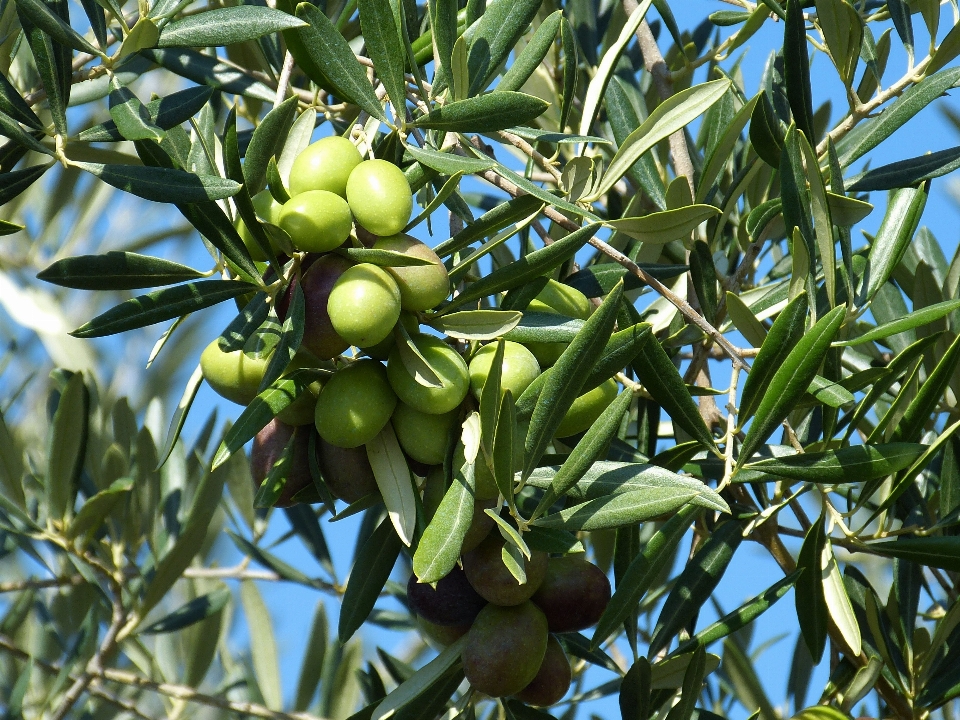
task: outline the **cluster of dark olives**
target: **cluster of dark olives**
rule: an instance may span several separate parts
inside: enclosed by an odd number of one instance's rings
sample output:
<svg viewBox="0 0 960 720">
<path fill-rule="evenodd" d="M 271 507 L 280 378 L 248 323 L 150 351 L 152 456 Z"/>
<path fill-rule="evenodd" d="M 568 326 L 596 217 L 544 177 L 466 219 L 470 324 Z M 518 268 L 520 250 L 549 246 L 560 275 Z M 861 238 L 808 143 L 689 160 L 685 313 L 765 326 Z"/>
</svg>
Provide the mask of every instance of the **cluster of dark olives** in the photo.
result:
<svg viewBox="0 0 960 720">
<path fill-rule="evenodd" d="M 408 603 L 424 633 L 436 643 L 444 646 L 467 634 L 462 656 L 464 674 L 475 690 L 494 697 L 513 696 L 531 705 L 549 706 L 562 699 L 571 684 L 571 665 L 556 635 L 583 630 L 595 624 L 601 616 L 611 596 L 610 582 L 602 570 L 578 554 L 550 557 L 544 552 L 534 551 L 525 563 L 526 583 L 520 584 L 505 566 L 501 557 L 504 541 L 499 532 L 488 532 L 487 536 L 462 555 L 462 569 L 457 567 L 432 587 L 411 576 L 407 586 Z"/>
</svg>

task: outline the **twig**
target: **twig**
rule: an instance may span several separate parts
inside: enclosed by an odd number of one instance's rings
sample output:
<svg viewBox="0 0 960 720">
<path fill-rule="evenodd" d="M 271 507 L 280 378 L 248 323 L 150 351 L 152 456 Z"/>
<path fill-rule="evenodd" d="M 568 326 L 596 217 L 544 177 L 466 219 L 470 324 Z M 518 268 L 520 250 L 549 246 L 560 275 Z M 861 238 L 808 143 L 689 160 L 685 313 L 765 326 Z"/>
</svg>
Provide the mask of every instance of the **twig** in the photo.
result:
<svg viewBox="0 0 960 720">
<path fill-rule="evenodd" d="M 636 35 L 646 69 L 650 74 L 661 100 L 665 100 L 673 95 L 673 90 L 671 74 L 660 51 L 655 38 L 646 19 L 644 19 L 637 30 Z M 685 130 L 681 129 L 669 136 L 669 143 L 676 173 L 686 177 L 692 195 L 695 195 L 694 176 L 694 169 L 685 137 Z M 638 7 L 637 0 L 623 0 L 622 5 L 627 16 L 631 15 Z"/>
<path fill-rule="evenodd" d="M 274 109 L 283 102 L 287 93 L 294 65 L 294 59 L 288 49 L 285 54 L 277 89 L 274 105 Z"/>
<path fill-rule="evenodd" d="M 205 705 L 241 714 L 251 715 L 269 720 L 324 720 L 316 716 L 303 712 L 290 713 L 272 710 L 257 703 L 231 701 L 225 698 L 202 693 L 188 686 L 153 681 L 131 672 L 110 668 L 105 668 L 95 674 L 95 678 L 154 692 L 177 699 Z M 17 646 L 11 638 L 0 634 L 0 647 L 21 659 L 30 660 L 32 656 Z M 53 672 L 59 672 L 61 668 L 57 665 L 34 660 L 37 665 Z M 102 691 L 91 687 L 89 692 L 112 702 Z M 145 717 L 134 709 L 135 713 L 140 717 Z M 72 680 L 77 676 L 71 675 Z"/>
<path fill-rule="evenodd" d="M 533 159 L 535 163 L 550 175 L 557 186 L 562 188 L 562 177 L 561 173 L 550 160 L 544 156 L 522 138 L 506 131 L 498 131 L 497 136 L 520 150 L 529 157 Z"/>
</svg>

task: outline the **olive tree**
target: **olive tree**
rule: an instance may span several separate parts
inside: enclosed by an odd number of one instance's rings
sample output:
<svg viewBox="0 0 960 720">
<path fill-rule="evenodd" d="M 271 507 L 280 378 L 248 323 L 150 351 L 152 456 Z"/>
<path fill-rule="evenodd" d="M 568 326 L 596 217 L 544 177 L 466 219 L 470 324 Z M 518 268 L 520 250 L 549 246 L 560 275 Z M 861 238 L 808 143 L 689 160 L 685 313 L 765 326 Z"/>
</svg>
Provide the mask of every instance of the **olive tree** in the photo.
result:
<svg viewBox="0 0 960 720">
<path fill-rule="evenodd" d="M 887 139 L 905 125 L 923 134 L 936 100 L 960 82 L 960 29 L 956 0 L 727 0 L 693 28 L 680 28 L 667 0 L 336 0 L 259 2 L 0 0 L 0 301 L 7 344 L 0 392 L 0 704 L 8 717 L 571 718 L 593 712 L 639 720 L 747 716 L 953 718 L 960 689 L 960 445 L 960 265 L 920 223 L 931 185 L 958 167 L 958 147 L 903 159 Z M 789 687 L 771 683 L 753 627 L 774 604 L 795 605 Z M 769 562 L 769 588 L 735 608 L 719 603 L 717 587 L 738 584 L 734 557 L 753 545 Z M 307 648 L 284 680 L 271 613 L 291 615 Z M 751 88 L 740 64 L 760 31 L 779 38 Z M 298 586 L 316 609 L 270 607 L 264 585 Z M 204 382 L 236 407 L 226 424 L 195 400 Z M 406 633 L 401 650 L 362 646 L 389 630 Z M 355 547 L 347 578 L 333 564 L 340 547 Z M 823 101 L 838 87 L 842 108 Z"/>
</svg>

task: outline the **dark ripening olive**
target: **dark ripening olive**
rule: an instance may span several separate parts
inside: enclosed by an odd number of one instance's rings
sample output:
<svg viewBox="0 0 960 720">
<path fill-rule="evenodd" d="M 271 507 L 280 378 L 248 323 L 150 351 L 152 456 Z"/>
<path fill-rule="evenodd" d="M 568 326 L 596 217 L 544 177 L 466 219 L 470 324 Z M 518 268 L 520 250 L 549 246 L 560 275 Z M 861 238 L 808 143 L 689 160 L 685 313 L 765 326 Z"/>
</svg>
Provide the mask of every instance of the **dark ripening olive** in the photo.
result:
<svg viewBox="0 0 960 720">
<path fill-rule="evenodd" d="M 312 480 L 309 468 L 309 434 L 314 430 L 308 426 L 295 428 L 275 418 L 269 423 L 255 436 L 250 456 L 251 472 L 257 488 L 261 486 L 276 462 L 281 458 L 287 444 L 295 434 L 292 461 L 289 466 L 286 483 L 275 505 L 279 507 L 289 506 L 293 497 L 303 489 L 312 485 Z"/>
<path fill-rule="evenodd" d="M 413 205 L 411 189 L 402 170 L 388 161 L 376 159 L 362 162 L 351 172 L 346 188 L 346 198 L 356 221 L 372 234 L 383 237 L 395 235 L 403 230 L 410 218 Z"/>
<path fill-rule="evenodd" d="M 327 310 L 331 322 L 337 334 L 352 345 L 363 348 L 376 345 L 389 336 L 400 316 L 400 293 L 395 281 L 385 270 L 373 264 L 362 263 L 345 270 L 336 282 L 328 297 Z"/>
<path fill-rule="evenodd" d="M 390 383 L 401 400 L 421 412 L 431 414 L 440 414 L 450 412 L 462 402 L 470 388 L 466 363 L 456 350 L 445 343 L 438 337 L 417 333 L 412 339 L 416 347 L 439 376 L 443 387 L 428 387 L 419 383 L 403 363 L 398 349 L 394 348 L 389 357 L 387 371 Z"/>
<path fill-rule="evenodd" d="M 374 248 L 393 251 L 430 261 L 431 265 L 392 267 L 386 268 L 396 280 L 400 290 L 402 309 L 412 311 L 424 311 L 433 308 L 445 299 L 450 291 L 450 283 L 447 271 L 441 260 L 432 249 L 422 242 L 403 233 L 393 236 L 381 238 L 375 243 Z"/>
<path fill-rule="evenodd" d="M 256 358 L 239 350 L 224 352 L 219 345 L 219 339 L 215 339 L 204 350 L 201 355 L 200 364 L 202 375 L 214 391 L 223 397 L 235 403 L 246 405 L 250 403 L 256 395 L 270 358 Z"/>
<path fill-rule="evenodd" d="M 325 190 L 345 198 L 347 181 L 351 172 L 362 162 L 362 156 L 350 140 L 337 136 L 321 138 L 307 147 L 297 156 L 291 168 L 289 182 L 289 192 L 293 196 L 312 190 Z"/>
<path fill-rule="evenodd" d="M 547 568 L 548 555 L 541 551 L 532 551 L 530 560 L 524 559 L 524 566 L 527 581 L 522 586 L 507 568 L 502 559 L 502 550 L 505 542 L 500 534 L 491 532 L 473 551 L 463 554 L 462 563 L 467 578 L 476 591 L 488 601 L 495 604 L 504 606 L 517 605 L 529 599 L 541 585 Z"/>
<path fill-rule="evenodd" d="M 331 323 L 327 308 L 330 293 L 339 277 L 354 264 L 350 261 L 335 254 L 329 254 L 321 257 L 311 265 L 300 281 L 304 297 L 304 327 L 302 344 L 319 359 L 329 359 L 337 356 L 349 347 L 349 343 L 339 336 Z"/>
<path fill-rule="evenodd" d="M 323 439 L 333 445 L 346 448 L 353 448 L 368 443 L 384 428 L 395 408 L 397 399 L 387 380 L 383 365 L 373 360 L 359 360 L 339 370 L 327 381 L 318 398 L 315 415 L 317 429 Z"/>
<path fill-rule="evenodd" d="M 595 565 L 585 560 L 581 554 L 550 558 L 543 581 L 531 600 L 546 614 L 551 632 L 561 633 L 581 631 L 597 623 L 611 598 L 611 587 L 607 576 Z"/>
<path fill-rule="evenodd" d="M 546 621 L 539 609 L 530 602 L 526 602 L 507 608 L 490 603 L 481 610 L 469 631 L 462 655 L 463 668 L 466 678 L 475 690 L 493 697 L 501 697 L 518 693 L 535 678 L 545 655 L 548 635 Z"/>
<path fill-rule="evenodd" d="M 501 370 L 501 393 L 510 390 L 515 400 L 540 374 L 540 367 L 533 353 L 521 344 L 506 340 L 504 347 L 504 355 Z M 479 400 L 484 386 L 491 370 L 497 347 L 497 343 L 491 343 L 478 350 L 471 360 L 469 366 L 471 388 L 475 397 Z"/>
<path fill-rule="evenodd" d="M 410 607 L 416 614 L 433 623 L 444 626 L 453 626 L 471 623 L 487 602 L 473 589 L 461 568 L 455 566 L 448 575 L 437 582 L 435 588 L 425 583 L 418 582 L 415 575 L 411 575 L 407 585 L 407 596 Z"/>
<path fill-rule="evenodd" d="M 284 204 L 279 216 L 279 225 L 290 237 L 291 242 L 297 249 L 308 252 L 327 252 L 340 246 L 349 236 L 352 226 L 352 219 L 349 207 L 341 196 L 323 190 L 312 190 L 293 197 Z"/>
<path fill-rule="evenodd" d="M 550 635 L 548 639 L 547 646 L 541 666 L 533 680 L 522 690 L 515 695 L 518 699 L 530 705 L 545 707 L 553 705 L 560 701 L 566 694 L 571 684 L 572 676 L 570 663 L 561 645 L 554 636 Z"/>
<path fill-rule="evenodd" d="M 555 436 L 562 438 L 587 430 L 613 401 L 617 397 L 618 389 L 616 381 L 611 378 L 595 388 L 576 398 L 564 417 L 556 431 Z"/>
<path fill-rule="evenodd" d="M 445 460 L 451 430 L 458 424 L 459 414 L 458 409 L 442 414 L 431 414 L 423 413 L 402 402 L 399 402 L 392 418 L 392 424 L 401 448 L 414 460 L 427 465 L 439 465 Z"/>
<path fill-rule="evenodd" d="M 344 448 L 328 443 L 321 436 L 318 440 L 318 458 L 321 474 L 327 486 L 334 496 L 348 503 L 352 503 L 367 495 L 380 493 L 364 447 Z"/>
</svg>

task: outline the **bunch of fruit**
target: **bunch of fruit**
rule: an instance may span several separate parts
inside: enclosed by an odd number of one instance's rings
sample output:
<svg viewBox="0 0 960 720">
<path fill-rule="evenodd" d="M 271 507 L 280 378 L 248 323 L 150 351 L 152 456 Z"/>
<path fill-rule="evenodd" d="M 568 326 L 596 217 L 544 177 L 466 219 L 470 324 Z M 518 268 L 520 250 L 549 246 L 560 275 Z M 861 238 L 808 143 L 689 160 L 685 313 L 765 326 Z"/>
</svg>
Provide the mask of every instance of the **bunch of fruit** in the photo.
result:
<svg viewBox="0 0 960 720">
<path fill-rule="evenodd" d="M 290 199 L 281 205 L 265 190 L 253 201 L 261 219 L 282 229 L 302 256 L 300 277 L 295 280 L 304 297 L 304 323 L 301 347 L 286 372 L 310 367 L 329 370 L 329 377 L 315 382 L 256 436 L 252 456 L 253 475 L 259 486 L 292 440 L 293 451 L 282 493 L 274 505 L 285 506 L 311 487 L 309 446 L 313 444 L 322 477 L 333 495 L 350 503 L 378 490 L 364 447 L 390 423 L 415 473 L 424 478 L 445 460 L 452 436 L 474 399 L 478 401 L 495 356 L 496 344 L 458 343 L 420 331 L 423 312 L 439 306 L 452 291 L 446 267 L 429 246 L 403 233 L 412 211 L 412 193 L 402 170 L 385 160 L 364 160 L 352 142 L 342 137 L 327 137 L 312 144 L 295 159 L 289 178 Z M 223 397 L 246 406 L 255 398 L 271 358 L 244 348 L 226 351 L 218 338 L 209 344 L 200 358 L 204 379 Z M 519 397 L 541 372 L 557 360 L 566 343 L 505 343 L 501 387 Z M 573 435 L 587 429 L 617 394 L 617 383 L 611 379 L 577 398 L 558 430 L 558 437 Z M 586 319 L 593 308 L 588 299 L 578 291 L 551 279 L 527 310 Z M 499 494 L 490 469 L 482 462 L 477 465 L 477 500 L 490 501 Z M 352 260 L 343 247 L 350 246 L 390 251 L 382 265 Z M 425 382 L 403 354 L 411 348 L 435 373 L 439 382 Z M 277 313 L 283 321 L 294 282 L 286 294 L 276 297 Z M 254 256 L 258 245 L 241 224 L 241 233 Z M 423 264 L 388 264 L 399 258 L 412 258 Z M 341 355 L 351 347 L 358 348 L 364 357 Z M 397 339 L 401 332 L 410 340 L 406 348 Z M 317 499 L 306 491 L 302 497 Z"/>
<path fill-rule="evenodd" d="M 303 334 L 299 349 L 283 374 L 310 368 L 325 371 L 256 435 L 251 456 L 252 474 L 259 488 L 269 476 L 273 484 L 282 457 L 281 488 L 270 501 L 278 506 L 317 501 L 317 474 L 333 496 L 352 504 L 380 491 L 365 447 L 389 426 L 416 480 L 426 519 L 431 518 L 451 481 L 449 459 L 458 453 L 462 464 L 461 423 L 478 408 L 499 344 L 460 341 L 419 330 L 429 311 L 441 305 L 452 291 L 447 267 L 429 246 L 403 233 L 412 211 L 412 192 L 402 171 L 386 160 L 364 160 L 351 141 L 333 136 L 312 144 L 293 162 L 289 183 L 290 199 L 281 205 L 266 190 L 253 200 L 261 221 L 284 231 L 300 265 L 288 288 L 272 299 L 279 321 L 284 321 L 296 287 L 303 295 Z M 520 582 L 502 561 L 504 541 L 491 516 L 503 502 L 490 465 L 481 458 L 475 463 L 474 516 L 462 546 L 462 564 L 432 587 L 410 578 L 409 602 L 427 636 L 443 644 L 469 632 L 463 659 L 466 676 L 477 690 L 493 696 L 515 695 L 532 704 L 549 705 L 563 697 L 570 683 L 570 666 L 560 642 L 551 634 L 581 630 L 597 622 L 610 596 L 610 585 L 602 570 L 575 555 L 552 558 L 537 551 L 526 561 L 525 582 Z M 242 349 L 225 349 L 217 338 L 203 352 L 200 363 L 204 378 L 223 398 L 249 405 L 259 392 L 271 358 L 248 347 L 264 341 L 254 335 Z M 504 346 L 499 387 L 517 398 L 564 352 L 567 342 L 506 342 Z M 587 430 L 618 394 L 617 382 L 613 378 L 577 397 L 555 434 L 561 439 Z M 527 310 L 587 320 L 593 309 L 589 299 L 573 288 L 550 279 Z M 239 230 L 256 260 L 257 243 L 241 222 Z M 525 435 L 526 422 L 519 422 L 516 432 Z"/>
<path fill-rule="evenodd" d="M 563 647 L 555 635 L 583 630 L 595 624 L 603 613 L 611 596 L 610 582 L 601 570 L 578 554 L 550 558 L 545 552 L 533 551 L 525 564 L 526 583 L 519 584 L 501 560 L 504 542 L 499 533 L 490 533 L 473 547 L 463 546 L 462 569 L 456 568 L 432 587 L 411 576 L 407 586 L 408 603 L 424 633 L 439 644 L 446 645 L 467 634 L 462 657 L 465 676 L 475 690 L 494 697 L 513 695 L 530 705 L 547 706 L 556 703 L 567 693 L 571 680 L 571 667 Z"/>
</svg>

